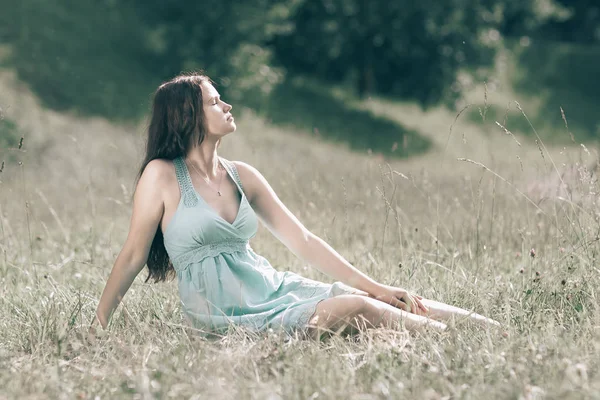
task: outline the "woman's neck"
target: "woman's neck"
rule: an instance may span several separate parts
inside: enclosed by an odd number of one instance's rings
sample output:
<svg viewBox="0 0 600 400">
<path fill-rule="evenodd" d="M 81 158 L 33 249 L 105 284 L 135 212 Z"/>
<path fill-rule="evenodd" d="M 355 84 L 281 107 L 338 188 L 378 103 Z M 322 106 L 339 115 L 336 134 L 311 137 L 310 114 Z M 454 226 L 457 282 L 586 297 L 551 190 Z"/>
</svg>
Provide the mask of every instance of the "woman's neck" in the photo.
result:
<svg viewBox="0 0 600 400">
<path fill-rule="evenodd" d="M 201 145 L 193 147 L 188 151 L 185 158 L 187 162 L 193 164 L 193 166 L 212 178 L 216 177 L 218 173 L 218 166 L 219 166 L 217 150 L 217 143 L 210 144 L 205 141 Z"/>
</svg>

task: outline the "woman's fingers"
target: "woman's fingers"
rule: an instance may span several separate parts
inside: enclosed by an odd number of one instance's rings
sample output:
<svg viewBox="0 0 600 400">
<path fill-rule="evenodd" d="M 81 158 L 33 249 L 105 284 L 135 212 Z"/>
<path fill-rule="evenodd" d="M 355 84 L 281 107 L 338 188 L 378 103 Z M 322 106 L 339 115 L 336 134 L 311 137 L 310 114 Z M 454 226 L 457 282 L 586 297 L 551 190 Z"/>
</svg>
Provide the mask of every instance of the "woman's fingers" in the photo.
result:
<svg viewBox="0 0 600 400">
<path fill-rule="evenodd" d="M 414 297 L 415 296 L 411 296 L 412 305 L 412 309 L 414 314 L 418 314 L 418 312 L 420 308 L 418 301 L 419 300 Z"/>
<path fill-rule="evenodd" d="M 409 304 L 401 299 L 399 300 L 395 297 L 391 297 L 391 299 L 390 304 L 395 307 L 403 310 L 407 312 L 411 312 L 411 309 L 410 304 Z"/>
<path fill-rule="evenodd" d="M 406 292 L 405 293 L 401 298 L 403 300 L 408 304 L 409 308 L 409 312 L 416 314 L 417 308 L 416 300 L 413 296 Z"/>
<path fill-rule="evenodd" d="M 407 312 L 411 312 L 411 305 L 408 303 L 404 301 L 398 300 L 395 297 L 394 299 L 397 304 L 396 307 L 401 309 Z"/>
<path fill-rule="evenodd" d="M 412 295 L 406 292 L 400 299 L 408 306 L 406 311 L 416 314 L 420 315 L 423 313 L 429 312 L 429 310 L 421 301 L 422 297 L 417 295 Z"/>
<path fill-rule="evenodd" d="M 419 315 L 427 314 L 430 310 L 422 302 L 422 296 L 411 294 L 400 288 L 391 288 L 394 290 L 389 294 L 384 294 L 374 297 L 404 311 Z"/>
<path fill-rule="evenodd" d="M 420 296 L 416 296 L 416 300 L 415 300 L 419 308 L 425 312 L 428 312 L 429 310 L 423 303 L 421 300 L 422 300 L 422 297 Z"/>
<path fill-rule="evenodd" d="M 401 297 L 401 301 L 406 304 L 406 308 L 405 311 L 413 313 L 415 313 L 415 303 L 411 296 L 407 293 Z"/>
</svg>

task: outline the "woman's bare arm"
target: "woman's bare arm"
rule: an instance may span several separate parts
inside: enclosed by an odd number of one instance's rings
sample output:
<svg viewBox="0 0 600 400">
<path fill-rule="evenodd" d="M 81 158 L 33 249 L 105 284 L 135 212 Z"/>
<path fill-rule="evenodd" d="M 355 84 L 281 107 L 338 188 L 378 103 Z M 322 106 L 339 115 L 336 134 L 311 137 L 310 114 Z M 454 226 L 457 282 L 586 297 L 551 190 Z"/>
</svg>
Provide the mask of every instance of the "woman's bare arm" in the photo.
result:
<svg viewBox="0 0 600 400">
<path fill-rule="evenodd" d="M 253 167 L 245 163 L 237 161 L 235 164 L 241 177 L 245 178 L 244 186 L 248 196 L 251 200 L 253 208 L 266 227 L 288 248 L 297 256 L 331 277 L 355 288 L 369 293 L 374 290 L 379 284 L 353 266 L 323 240 L 308 230 L 289 210 L 281 201 L 262 174 Z"/>
<path fill-rule="evenodd" d="M 103 328 L 106 328 L 112 314 L 130 287 L 136 277 L 146 264 L 150 248 L 164 212 L 164 203 L 162 195 L 162 188 L 169 166 L 168 161 L 158 160 L 153 160 L 146 167 L 138 183 L 134 194 L 132 215 L 128 237 L 114 264 L 105 286 L 96 311 L 96 318 Z"/>
</svg>

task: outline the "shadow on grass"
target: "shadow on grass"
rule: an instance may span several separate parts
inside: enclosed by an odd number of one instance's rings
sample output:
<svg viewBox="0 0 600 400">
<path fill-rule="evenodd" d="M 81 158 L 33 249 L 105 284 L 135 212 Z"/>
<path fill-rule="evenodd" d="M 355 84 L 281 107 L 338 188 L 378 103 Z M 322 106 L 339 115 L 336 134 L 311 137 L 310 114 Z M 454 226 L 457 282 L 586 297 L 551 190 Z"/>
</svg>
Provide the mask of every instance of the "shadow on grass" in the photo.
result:
<svg viewBox="0 0 600 400">
<path fill-rule="evenodd" d="M 522 48 L 516 52 L 518 64 L 525 67 L 517 70 L 515 85 L 519 92 L 537 94 L 542 100 L 542 105 L 539 111 L 538 120 L 556 128 L 564 135 L 565 128 L 560 109 L 562 107 L 566 115 L 570 130 L 574 133 L 575 137 L 584 140 L 592 138 L 597 138 L 600 133 L 600 118 L 597 112 L 600 101 L 600 80 L 596 79 L 600 60 L 600 46 L 583 45 L 567 43 L 537 41 L 527 48 Z"/>
<path fill-rule="evenodd" d="M 515 134 L 527 136 L 535 136 L 529 123 L 518 109 L 514 103 L 511 103 L 510 107 L 491 104 L 487 104 L 487 109 L 484 110 L 484 104 L 475 104 L 466 112 L 466 117 L 469 121 L 479 125 L 485 125 L 491 129 L 483 132 L 491 133 L 494 129 L 501 134 L 503 131 L 496 123 L 496 121 L 504 126 L 508 130 Z M 536 124 L 537 120 L 533 120 L 532 116 L 528 115 L 536 131 L 540 126 Z"/>
<path fill-rule="evenodd" d="M 402 158 L 422 153 L 429 149 L 431 142 L 414 131 L 405 128 L 395 122 L 374 115 L 367 111 L 352 108 L 328 92 L 325 85 L 322 89 L 315 85 L 311 85 L 296 78 L 293 82 L 289 80 L 279 85 L 271 94 L 269 100 L 261 104 L 249 104 L 259 113 L 276 125 L 289 126 L 302 129 L 315 136 L 326 140 L 345 144 L 354 151 L 380 153 L 388 157 L 397 158 Z"/>
<path fill-rule="evenodd" d="M 571 132 L 576 142 L 585 142 L 591 140 L 597 140 L 600 136 L 600 117 L 597 111 L 600 104 L 600 80 L 596 79 L 597 71 L 600 60 L 600 46 L 592 45 L 535 40 L 528 46 L 522 46 L 519 39 L 506 41 L 509 57 L 507 65 L 509 78 L 507 83 L 516 93 L 516 98 L 521 104 L 533 126 L 542 138 L 557 144 L 571 142 Z M 475 105 L 468 112 L 467 118 L 473 122 L 500 130 L 493 121 L 503 122 L 506 114 L 507 104 L 489 104 L 484 123 L 477 107 L 483 108 L 483 95 L 480 104 Z M 535 138 L 534 131 L 513 102 L 511 103 L 506 126 L 512 132 L 522 134 L 530 138 Z M 561 107 L 564 111 L 569 127 L 568 133 L 561 112 Z M 535 100 L 535 106 L 530 105 L 527 100 Z M 493 93 L 491 99 L 493 103 Z"/>
<path fill-rule="evenodd" d="M 20 137 L 17 125 L 12 121 L 5 118 L 1 115 L 1 108 L 0 111 L 0 167 L 3 162 L 12 162 L 16 160 L 16 154 L 13 150 L 19 146 L 19 141 Z"/>
<path fill-rule="evenodd" d="M 597 66 L 600 62 L 600 46 L 582 45 L 570 43 L 548 42 L 539 40 L 526 47 L 520 46 L 517 42 L 510 45 L 512 62 L 510 83 L 519 95 L 525 98 L 535 98 L 541 104 L 533 109 L 524 100 L 521 104 L 535 128 L 542 138 L 551 140 L 558 143 L 571 141 L 571 137 L 567 132 L 560 109 L 564 110 L 570 132 L 574 134 L 575 140 L 584 141 L 600 137 L 600 119 L 597 110 L 600 105 L 600 80 L 596 79 Z M 532 137 L 534 132 L 515 104 L 511 104 L 508 116 L 507 129 Z M 503 122 L 507 105 L 492 105 L 486 116 L 486 125 L 495 121 Z M 473 107 L 468 116 L 471 121 L 482 124 L 482 118 L 477 107 Z M 483 108 L 483 104 L 477 105 Z"/>
<path fill-rule="evenodd" d="M 543 140 L 548 140 L 557 144 L 571 142 L 570 133 L 574 134 L 575 139 L 586 141 L 597 138 L 600 133 L 600 121 L 593 110 L 598 102 L 596 99 L 579 97 L 574 96 L 572 92 L 566 90 L 561 97 L 559 89 L 551 95 L 540 93 L 541 105 L 538 109 L 528 107 L 526 101 L 521 104 L 527 115 L 526 119 L 513 101 L 508 105 L 488 104 L 483 116 L 484 104 L 475 104 L 466 112 L 466 117 L 469 121 L 479 125 L 490 128 L 484 132 L 490 133 L 496 130 L 502 133 L 502 129 L 497 125 L 496 121 L 515 134 L 522 135 L 530 139 L 535 139 L 534 127 Z M 560 109 L 564 110 L 569 127 L 568 134 Z M 576 108 L 572 105 L 580 103 Z M 531 121 L 531 125 L 527 120 Z"/>
<path fill-rule="evenodd" d="M 128 8 L 92 0 L 47 2 L 42 0 L 21 0 L 17 6 L 0 7 L 0 42 L 11 47 L 11 51 L 0 63 L 0 67 L 14 68 L 20 80 L 28 85 L 45 107 L 59 111 L 70 111 L 82 115 L 98 115 L 113 119 L 124 120 L 136 119 L 146 114 L 150 104 L 150 94 L 160 82 L 156 71 L 160 71 L 160 62 L 139 44 L 144 42 L 144 32 L 140 29 L 136 14 Z"/>
</svg>

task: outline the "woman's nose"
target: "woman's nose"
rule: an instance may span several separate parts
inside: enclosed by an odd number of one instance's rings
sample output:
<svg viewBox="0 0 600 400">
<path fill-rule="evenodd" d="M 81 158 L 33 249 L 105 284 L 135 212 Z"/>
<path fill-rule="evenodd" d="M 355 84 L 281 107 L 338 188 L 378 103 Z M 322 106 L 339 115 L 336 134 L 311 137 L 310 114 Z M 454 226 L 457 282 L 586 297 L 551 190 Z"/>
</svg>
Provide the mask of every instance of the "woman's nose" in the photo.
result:
<svg viewBox="0 0 600 400">
<path fill-rule="evenodd" d="M 226 103 L 225 104 L 225 111 L 228 112 L 232 109 L 232 106 L 230 104 Z"/>
</svg>

